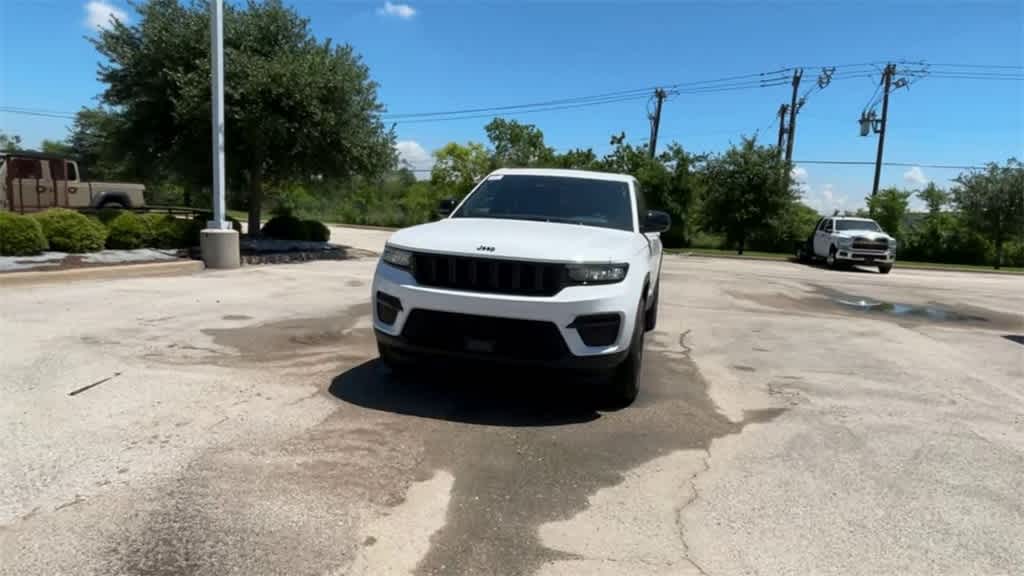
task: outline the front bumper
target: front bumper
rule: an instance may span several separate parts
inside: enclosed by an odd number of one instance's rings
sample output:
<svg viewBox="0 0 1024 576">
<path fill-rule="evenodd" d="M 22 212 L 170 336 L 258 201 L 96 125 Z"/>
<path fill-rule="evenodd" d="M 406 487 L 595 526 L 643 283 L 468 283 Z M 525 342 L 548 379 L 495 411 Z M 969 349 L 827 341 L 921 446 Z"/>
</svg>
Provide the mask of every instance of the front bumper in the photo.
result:
<svg viewBox="0 0 1024 576">
<path fill-rule="evenodd" d="M 836 255 L 836 259 L 848 262 L 873 264 L 874 263 L 892 263 L 895 259 L 895 252 L 891 250 L 881 251 L 865 250 L 849 248 L 839 248 Z"/>
<path fill-rule="evenodd" d="M 626 280 L 615 284 L 566 287 L 553 296 L 529 296 L 460 291 L 418 285 L 410 273 L 379 261 L 371 290 L 374 326 L 379 341 L 399 350 L 417 354 L 434 354 L 475 359 L 505 361 L 514 363 L 600 369 L 616 365 L 627 356 L 636 318 L 635 312 L 642 288 L 637 279 L 627 276 Z M 547 349 L 544 353 L 500 354 L 498 349 L 489 350 L 486 345 L 468 338 L 465 347 L 452 346 L 451 337 L 452 323 L 437 327 L 438 333 L 444 333 L 445 339 L 439 338 L 437 342 L 424 342 L 422 325 L 413 327 L 415 334 L 404 333 L 411 314 L 420 309 L 435 318 L 448 314 L 452 317 L 482 317 L 486 319 L 502 319 L 493 323 L 499 326 L 500 335 L 510 336 L 502 325 L 516 322 L 551 325 L 557 330 L 557 336 L 550 339 L 559 350 Z M 609 345 L 588 346 L 573 323 L 578 317 L 615 315 L 620 319 L 618 332 Z M 400 310 L 392 308 L 383 321 L 378 306 L 378 293 L 400 301 Z M 517 352 L 526 348 L 511 346 Z"/>
</svg>

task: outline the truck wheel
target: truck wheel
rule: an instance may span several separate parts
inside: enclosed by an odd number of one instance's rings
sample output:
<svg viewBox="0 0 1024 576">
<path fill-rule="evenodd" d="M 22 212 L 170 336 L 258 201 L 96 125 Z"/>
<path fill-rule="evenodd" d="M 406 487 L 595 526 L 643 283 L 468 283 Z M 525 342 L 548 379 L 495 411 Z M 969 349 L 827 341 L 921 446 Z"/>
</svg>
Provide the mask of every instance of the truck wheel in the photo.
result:
<svg viewBox="0 0 1024 576">
<path fill-rule="evenodd" d="M 838 260 L 836 256 L 837 250 L 835 246 L 830 247 L 828 255 L 826 259 L 826 263 L 828 267 L 834 269 L 838 267 Z"/>
<path fill-rule="evenodd" d="M 120 202 L 118 201 L 103 201 L 97 208 L 104 209 L 118 209 L 118 210 L 127 208 Z"/>
<path fill-rule="evenodd" d="M 395 377 L 402 379 L 410 375 L 412 366 L 412 362 L 409 359 L 403 358 L 396 353 L 391 346 L 378 341 L 378 351 L 381 362 L 388 368 Z"/>
<path fill-rule="evenodd" d="M 644 336 L 643 322 L 644 303 L 642 299 L 635 318 L 634 327 L 629 352 L 625 360 L 615 368 L 606 390 L 608 403 L 615 408 L 623 408 L 632 404 L 638 394 L 638 387 L 641 371 L 643 358 Z"/>
<path fill-rule="evenodd" d="M 878 269 L 881 274 L 888 274 L 891 270 L 893 266 L 892 264 L 880 264 L 879 266 L 878 264 Z"/>
<path fill-rule="evenodd" d="M 645 331 L 651 331 L 655 329 L 657 321 L 660 286 L 660 282 L 656 286 L 651 307 L 645 312 L 644 319 L 644 327 Z"/>
</svg>

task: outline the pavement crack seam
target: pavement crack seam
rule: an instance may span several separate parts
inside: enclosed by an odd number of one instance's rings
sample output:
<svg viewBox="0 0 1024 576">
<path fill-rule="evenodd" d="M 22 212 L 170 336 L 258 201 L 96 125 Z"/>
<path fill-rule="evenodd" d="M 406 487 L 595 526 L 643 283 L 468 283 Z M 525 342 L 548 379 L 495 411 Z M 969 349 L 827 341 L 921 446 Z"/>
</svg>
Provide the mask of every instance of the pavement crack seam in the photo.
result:
<svg viewBox="0 0 1024 576">
<path fill-rule="evenodd" d="M 710 576 L 690 555 L 690 549 L 686 539 L 682 516 L 685 509 L 699 499 L 699 494 L 696 484 L 696 480 L 698 476 L 710 470 L 709 460 L 710 458 L 710 453 L 708 449 L 703 450 L 705 455 L 701 460 L 704 469 L 696 471 L 683 481 L 689 483 L 692 491 L 692 496 L 677 508 L 675 518 L 677 533 L 684 551 L 684 558 L 690 564 L 703 576 Z"/>
</svg>

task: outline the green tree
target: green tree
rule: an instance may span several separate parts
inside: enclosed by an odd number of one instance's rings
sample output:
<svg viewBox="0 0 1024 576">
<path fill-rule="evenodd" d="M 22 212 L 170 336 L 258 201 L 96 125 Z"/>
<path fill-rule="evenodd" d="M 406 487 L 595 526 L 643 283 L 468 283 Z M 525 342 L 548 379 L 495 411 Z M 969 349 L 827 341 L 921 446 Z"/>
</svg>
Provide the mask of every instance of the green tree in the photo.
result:
<svg viewBox="0 0 1024 576">
<path fill-rule="evenodd" d="M 0 132 L 0 151 L 10 152 L 21 149 L 21 137 L 17 135 L 9 135 L 3 132 Z"/>
<path fill-rule="evenodd" d="M 870 214 L 887 233 L 899 239 L 903 239 L 902 230 L 902 222 L 908 210 L 908 202 L 912 192 L 893 188 L 885 188 L 876 194 L 865 199 Z"/>
<path fill-rule="evenodd" d="M 64 141 L 44 139 L 41 143 L 41 151 L 45 153 L 59 155 L 67 157 L 72 155 L 73 151 L 72 147 L 69 143 Z"/>
<path fill-rule="evenodd" d="M 590 148 L 585 149 L 575 148 L 567 151 L 561 154 L 554 154 L 550 161 L 550 166 L 555 168 L 572 169 L 592 170 L 599 167 L 599 161 L 594 151 Z"/>
<path fill-rule="evenodd" d="M 937 214 L 942 212 L 943 208 L 949 201 L 949 194 L 944 190 L 935 185 L 934 182 L 929 182 L 924 189 L 917 191 L 916 195 L 924 202 L 928 208 L 930 214 Z"/>
<path fill-rule="evenodd" d="M 225 141 L 229 182 L 246 190 L 250 230 L 258 230 L 265 184 L 322 177 L 345 177 L 379 174 L 395 166 L 394 132 L 385 130 L 379 116 L 382 109 L 367 68 L 349 45 L 338 46 L 313 38 L 308 21 L 278 0 L 251 0 L 244 4 L 226 4 L 224 17 L 225 73 Z M 99 79 L 107 85 L 101 101 L 115 109 L 122 120 L 111 125 L 118 148 L 132 146 L 137 150 L 134 165 L 147 168 L 147 173 L 172 172 L 196 186 L 210 179 L 209 19 L 205 3 L 182 4 L 179 0 L 155 0 L 137 5 L 138 21 L 130 26 L 120 21 L 100 32 L 93 44 L 108 61 L 100 66 Z"/>
<path fill-rule="evenodd" d="M 485 147 L 479 143 L 470 142 L 465 145 L 450 142 L 434 153 L 435 163 L 431 172 L 431 184 L 449 196 L 460 198 L 466 195 L 490 170 L 491 159 Z"/>
<path fill-rule="evenodd" d="M 495 167 L 525 167 L 551 164 L 554 157 L 554 151 L 545 145 L 542 131 L 532 124 L 522 124 L 514 120 L 508 120 L 501 118 L 495 118 L 484 127 L 493 148 L 493 162 Z"/>
<path fill-rule="evenodd" d="M 128 167 L 133 159 L 138 158 L 140 150 L 126 146 L 122 149 L 117 147 L 114 140 L 124 129 L 120 124 L 124 121 L 123 117 L 104 108 L 83 108 L 76 115 L 68 141 L 72 154 L 79 162 L 80 168 L 87 173 L 89 178 L 103 180 L 112 180 L 137 177 L 138 173 Z"/>
<path fill-rule="evenodd" d="M 740 145 L 732 147 L 724 154 L 710 158 L 706 166 L 706 189 L 702 204 L 703 221 L 708 231 L 725 233 L 727 243 L 737 246 L 737 253 L 742 254 L 750 236 L 780 216 L 796 200 L 797 195 L 791 184 L 788 168 L 774 147 L 757 145 L 755 138 L 743 138 Z"/>
<path fill-rule="evenodd" d="M 1024 165 L 1012 157 L 1003 167 L 995 163 L 989 163 L 984 170 L 961 174 L 955 181 L 960 185 L 953 190 L 953 200 L 963 220 L 969 227 L 989 240 L 995 249 L 995 268 L 999 268 L 1003 262 L 1003 250 L 1005 242 L 1021 235 L 1024 228 Z"/>
</svg>

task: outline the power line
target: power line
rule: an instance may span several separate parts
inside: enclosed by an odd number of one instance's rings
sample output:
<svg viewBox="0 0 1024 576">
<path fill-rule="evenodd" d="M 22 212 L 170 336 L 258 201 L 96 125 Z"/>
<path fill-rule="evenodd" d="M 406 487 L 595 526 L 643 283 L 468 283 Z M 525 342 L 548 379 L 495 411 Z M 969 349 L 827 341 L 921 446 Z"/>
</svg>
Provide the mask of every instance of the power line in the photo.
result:
<svg viewBox="0 0 1024 576">
<path fill-rule="evenodd" d="M 882 162 L 882 166 L 901 167 L 913 167 L 943 169 L 957 169 L 961 170 L 984 169 L 984 166 L 961 165 L 931 164 L 903 162 Z M 810 164 L 833 165 L 839 165 L 874 166 L 876 163 L 872 161 L 855 161 L 833 160 L 795 160 L 793 164 Z"/>
</svg>

